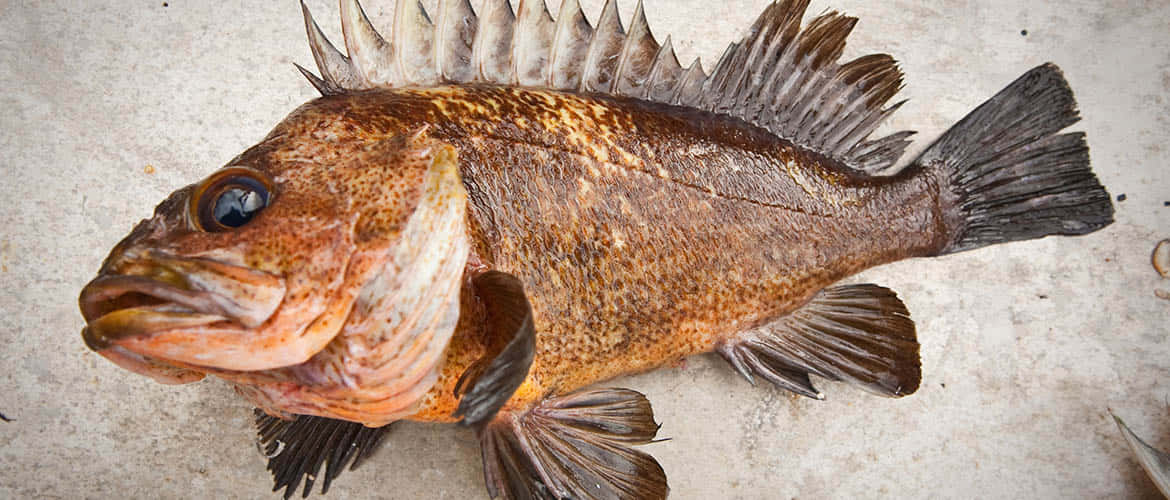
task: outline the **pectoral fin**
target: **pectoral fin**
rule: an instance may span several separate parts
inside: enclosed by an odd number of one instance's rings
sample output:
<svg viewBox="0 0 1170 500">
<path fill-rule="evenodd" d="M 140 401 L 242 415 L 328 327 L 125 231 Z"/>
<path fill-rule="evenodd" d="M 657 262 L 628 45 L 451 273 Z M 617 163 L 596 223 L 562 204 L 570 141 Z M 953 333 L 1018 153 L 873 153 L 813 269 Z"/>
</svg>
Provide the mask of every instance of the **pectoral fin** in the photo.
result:
<svg viewBox="0 0 1170 500">
<path fill-rule="evenodd" d="M 303 497 L 308 498 L 323 463 L 325 467 L 321 492 L 326 493 L 332 481 L 337 478 L 351 461 L 350 470 L 355 469 L 374 452 L 389 429 L 389 425 L 377 428 L 366 427 L 358 423 L 313 416 L 299 415 L 293 420 L 283 420 L 256 410 L 256 424 L 258 432 L 258 443 L 268 459 L 268 469 L 274 477 L 274 492 L 284 488 L 284 499 L 289 499 L 295 494 L 304 476 Z"/>
<path fill-rule="evenodd" d="M 546 400 L 526 412 L 519 414 L 503 413 L 479 430 L 486 487 L 492 498 L 517 499 L 665 499 L 669 490 L 663 468 L 649 455 L 629 447 L 633 445 L 650 443 L 658 431 L 648 399 L 638 392 L 622 389 L 599 389 L 579 392 Z"/>
<path fill-rule="evenodd" d="M 462 425 L 477 426 L 492 419 L 526 379 L 535 351 L 535 334 L 531 307 L 526 297 L 520 280 L 513 275 L 497 271 L 489 271 L 474 278 L 473 283 L 477 295 L 483 303 L 486 313 L 486 335 L 491 345 L 491 353 L 467 370 L 461 377 L 456 387 L 456 394 L 463 394 L 454 416 L 461 419 Z"/>
<path fill-rule="evenodd" d="M 809 379 L 809 373 L 835 381 L 846 381 L 883 396 L 900 397 L 916 392 L 922 377 L 914 324 L 905 306 L 891 290 L 871 284 L 828 287 L 799 309 L 766 325 L 746 332 L 718 346 L 718 352 L 752 383 L 757 375 L 780 387 L 812 398 L 823 399 L 823 394 L 816 390 Z"/>
</svg>

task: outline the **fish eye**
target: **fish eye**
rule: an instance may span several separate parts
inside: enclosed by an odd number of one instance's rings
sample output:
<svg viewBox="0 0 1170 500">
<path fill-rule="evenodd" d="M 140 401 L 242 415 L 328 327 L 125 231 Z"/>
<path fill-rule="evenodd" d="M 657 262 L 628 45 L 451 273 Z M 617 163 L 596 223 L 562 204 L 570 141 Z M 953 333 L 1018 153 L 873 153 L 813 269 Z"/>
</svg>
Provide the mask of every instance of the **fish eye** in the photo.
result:
<svg viewBox="0 0 1170 500">
<path fill-rule="evenodd" d="M 269 182 L 258 172 L 242 168 L 229 168 L 215 174 L 201 185 L 192 199 L 193 220 L 201 230 L 211 232 L 226 231 L 244 226 L 265 208 L 270 200 Z"/>
</svg>

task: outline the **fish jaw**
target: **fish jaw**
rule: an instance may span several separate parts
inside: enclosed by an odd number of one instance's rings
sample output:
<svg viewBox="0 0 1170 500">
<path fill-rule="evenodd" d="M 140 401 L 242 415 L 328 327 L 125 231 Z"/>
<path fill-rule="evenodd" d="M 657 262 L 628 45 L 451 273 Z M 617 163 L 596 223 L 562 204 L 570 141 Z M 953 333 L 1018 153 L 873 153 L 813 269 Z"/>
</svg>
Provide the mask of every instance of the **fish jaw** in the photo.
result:
<svg viewBox="0 0 1170 500">
<path fill-rule="evenodd" d="M 236 263 L 242 259 L 222 250 L 213 254 L 186 257 L 154 250 L 128 250 L 83 290 L 80 303 L 88 324 L 82 332 L 88 346 L 99 351 L 115 345 L 141 356 L 184 367 L 239 371 L 267 370 L 303 363 L 323 348 L 337 334 L 356 296 L 355 288 L 369 278 L 369 269 L 353 269 L 348 265 L 354 251 L 351 222 L 316 229 L 321 238 L 337 242 L 337 251 L 327 259 L 309 263 L 308 267 L 319 267 L 320 282 L 301 278 L 291 283 L 288 278 Z M 316 288 L 314 295 L 305 292 Z"/>
<path fill-rule="evenodd" d="M 86 286 L 81 295 L 80 304 L 84 318 L 95 327 L 87 339 L 92 346 L 98 347 L 109 344 L 120 336 L 155 333 L 166 329 L 166 323 L 140 330 L 100 328 L 105 318 L 128 316 L 129 311 L 141 311 L 136 315 L 159 321 L 168 316 L 184 319 L 186 324 L 208 324 L 220 321 L 233 321 L 249 328 L 257 327 L 271 317 L 282 301 L 286 291 L 284 280 L 273 275 L 204 258 L 181 258 L 150 250 L 142 257 L 123 264 L 125 272 L 101 275 Z M 129 297 L 130 303 L 153 300 L 162 304 L 119 308 L 118 299 L 126 300 L 128 294 L 139 294 L 137 298 Z"/>
<path fill-rule="evenodd" d="M 135 353 L 116 345 L 97 351 L 101 355 L 118 366 L 131 372 L 149 377 L 161 384 L 172 385 L 186 384 L 202 380 L 206 375 L 201 371 L 183 368 Z"/>
<path fill-rule="evenodd" d="M 262 369 L 299 363 L 316 353 L 334 336 L 352 301 L 352 297 L 343 297 L 324 307 L 317 303 L 283 303 L 288 289 L 285 278 L 214 259 L 180 257 L 153 250 L 120 257 L 114 266 L 87 285 L 81 294 L 80 305 L 87 324 L 82 335 L 89 347 L 100 352 L 117 345 L 122 349 L 110 354 L 126 365 L 126 351 L 134 353 L 132 360 L 148 359 L 173 361 L 182 364 L 234 370 Z"/>
</svg>

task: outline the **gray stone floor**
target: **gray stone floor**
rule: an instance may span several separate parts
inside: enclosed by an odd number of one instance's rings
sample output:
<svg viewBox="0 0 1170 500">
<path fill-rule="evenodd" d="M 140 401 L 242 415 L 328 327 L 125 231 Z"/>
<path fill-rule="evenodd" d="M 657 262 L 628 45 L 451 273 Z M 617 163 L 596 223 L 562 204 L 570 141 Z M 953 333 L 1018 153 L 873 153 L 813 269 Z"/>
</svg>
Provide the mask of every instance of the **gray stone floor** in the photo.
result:
<svg viewBox="0 0 1170 500">
<path fill-rule="evenodd" d="M 1111 408 L 1154 445 L 1169 449 L 1170 301 L 1155 298 L 1154 290 L 1170 288 L 1152 269 L 1149 258 L 1156 241 L 1170 236 L 1170 24 L 1170 4 L 1159 1 L 1107 2 L 1076 0 L 1014 2 L 814 0 L 812 13 L 835 7 L 862 18 L 846 56 L 885 50 L 903 61 L 910 101 L 890 126 L 920 130 L 916 150 L 1034 64 L 1052 60 L 1063 67 L 1079 98 L 1096 172 L 1119 201 L 1116 225 L 1089 237 L 1045 239 L 877 268 L 855 278 L 892 287 L 905 299 L 918 325 L 926 380 L 918 394 L 894 402 L 839 384 L 821 382 L 829 401 L 798 400 L 771 388 L 749 386 L 714 357 L 698 357 L 681 366 L 612 382 L 647 393 L 670 441 L 647 446 L 668 472 L 674 498 L 1156 498 L 1156 491 L 1129 454 L 1106 410 Z M 260 138 L 295 106 L 315 96 L 290 63 L 312 64 L 294 0 L 271 2 L 43 1 L 0 0 L 0 327 L 0 411 L 14 421 L 0 424 L 0 497 L 268 498 L 269 478 L 253 442 L 249 408 L 219 381 L 170 388 L 128 373 L 84 349 L 75 297 L 110 248 L 167 193 L 205 175 Z M 330 493 L 335 498 L 483 498 L 477 444 L 468 430 L 409 423 L 397 428 L 378 456 L 359 471 L 345 474 Z M 710 68 L 726 43 L 741 36 L 767 1 L 646 0 L 648 16 L 659 39 L 672 32 L 682 59 L 701 56 Z M 334 1 L 309 1 L 328 34 L 340 35 Z M 392 1 L 366 0 L 378 24 L 386 25 Z M 601 10 L 597 0 L 583 2 L 591 19 Z M 623 4 L 623 19 L 632 15 L 633 1 Z"/>
</svg>

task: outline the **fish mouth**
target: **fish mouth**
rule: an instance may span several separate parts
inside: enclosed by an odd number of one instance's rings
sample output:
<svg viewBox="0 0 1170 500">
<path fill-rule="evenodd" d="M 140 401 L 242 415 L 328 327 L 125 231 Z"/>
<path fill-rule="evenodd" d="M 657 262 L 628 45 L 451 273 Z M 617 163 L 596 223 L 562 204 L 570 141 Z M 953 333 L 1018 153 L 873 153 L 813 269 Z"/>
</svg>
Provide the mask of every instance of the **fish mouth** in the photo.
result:
<svg viewBox="0 0 1170 500">
<path fill-rule="evenodd" d="M 89 348 L 95 351 L 105 350 L 121 339 L 150 336 L 165 331 L 212 326 L 254 328 L 262 324 L 273 315 L 283 299 L 285 288 L 282 280 L 270 274 L 203 258 L 180 258 L 153 253 L 145 257 L 122 262 L 116 274 L 101 275 L 85 286 L 80 295 L 79 306 L 87 324 L 82 331 L 82 336 Z"/>
<path fill-rule="evenodd" d="M 97 278 L 83 289 L 79 305 L 88 324 L 81 333 L 89 349 L 98 351 L 108 348 L 117 340 L 123 338 L 150 335 L 162 331 L 180 328 L 199 327 L 231 319 L 210 293 L 188 290 L 143 276 L 110 276 Z"/>
</svg>

